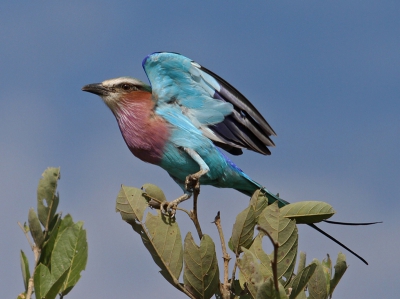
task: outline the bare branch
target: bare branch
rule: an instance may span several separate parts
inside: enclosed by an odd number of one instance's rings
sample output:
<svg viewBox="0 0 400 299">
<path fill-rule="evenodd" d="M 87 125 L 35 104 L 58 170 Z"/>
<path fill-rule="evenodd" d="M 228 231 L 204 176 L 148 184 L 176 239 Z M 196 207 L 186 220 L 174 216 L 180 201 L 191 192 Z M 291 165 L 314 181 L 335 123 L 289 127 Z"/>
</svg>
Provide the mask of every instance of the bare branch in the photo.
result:
<svg viewBox="0 0 400 299">
<path fill-rule="evenodd" d="M 200 240 L 202 239 L 203 234 L 201 229 L 200 224 L 198 220 L 197 211 L 197 204 L 198 196 L 200 192 L 200 188 L 198 187 L 199 188 L 194 188 L 193 193 L 194 198 L 193 199 L 193 209 L 190 213 L 189 216 L 192 220 L 195 226 Z"/>
<path fill-rule="evenodd" d="M 218 212 L 213 223 L 216 225 L 220 238 L 223 256 L 224 264 L 224 282 L 220 289 L 222 296 L 225 299 L 229 299 L 230 297 L 230 287 L 228 273 L 229 262 L 231 258 L 227 252 L 223 233 L 221 223 L 220 217 L 220 213 L 218 210 Z"/>
<path fill-rule="evenodd" d="M 26 232 L 23 226 L 20 222 L 17 222 L 19 226 L 23 232 L 33 252 L 34 248 L 34 244 L 31 241 L 29 237 L 27 230 Z"/>
</svg>

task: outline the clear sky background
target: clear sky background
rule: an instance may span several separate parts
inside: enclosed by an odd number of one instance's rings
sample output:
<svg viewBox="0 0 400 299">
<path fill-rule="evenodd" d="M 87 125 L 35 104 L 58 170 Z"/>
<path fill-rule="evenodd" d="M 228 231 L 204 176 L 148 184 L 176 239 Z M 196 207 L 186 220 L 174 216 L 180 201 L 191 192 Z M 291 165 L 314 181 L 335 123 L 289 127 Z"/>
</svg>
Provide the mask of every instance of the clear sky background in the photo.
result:
<svg viewBox="0 0 400 299">
<path fill-rule="evenodd" d="M 157 183 L 171 200 L 182 192 L 161 168 L 144 163 L 131 155 L 120 135 L 115 119 L 98 97 L 81 91 L 83 85 L 102 81 L 109 78 L 128 75 L 147 80 L 141 66 L 142 58 L 155 51 L 172 51 L 181 53 L 210 69 L 231 83 L 253 102 L 278 134 L 271 156 L 265 157 L 248 151 L 233 159 L 248 175 L 288 201 L 321 200 L 330 203 L 337 212 L 332 221 L 385 221 L 372 227 L 320 226 L 368 260 L 368 267 L 346 251 L 349 268 L 334 294 L 334 298 L 398 298 L 399 240 L 400 148 L 400 1 L 358 1 L 247 1 L 242 3 L 229 1 L 200 1 L 196 3 L 176 1 L 121 1 L 9 2 L 1 4 L 0 15 L 0 260 L 0 292 L 2 298 L 15 298 L 23 289 L 19 260 L 19 249 L 32 256 L 27 243 L 16 221 L 26 222 L 29 207 L 36 206 L 36 187 L 41 174 L 47 166 L 60 166 L 62 174 L 59 189 L 61 198 L 60 209 L 64 214 L 71 213 L 75 220 L 84 220 L 89 242 L 89 260 L 80 282 L 66 298 L 186 298 L 163 279 L 137 234 L 114 212 L 115 200 L 121 184 L 138 187 L 147 182 Z M 210 223 L 220 209 L 226 238 L 230 234 L 236 214 L 247 206 L 249 198 L 235 191 L 204 187 L 200 196 L 199 215 L 205 233 L 217 238 L 215 226 Z M 328 252 L 334 260 L 341 248 L 309 227 L 300 227 L 299 249 L 306 252 L 309 262 L 315 257 L 322 260 Z M 184 214 L 178 215 L 183 235 L 194 228 Z M 216 247 L 222 265 L 220 247 Z"/>
</svg>

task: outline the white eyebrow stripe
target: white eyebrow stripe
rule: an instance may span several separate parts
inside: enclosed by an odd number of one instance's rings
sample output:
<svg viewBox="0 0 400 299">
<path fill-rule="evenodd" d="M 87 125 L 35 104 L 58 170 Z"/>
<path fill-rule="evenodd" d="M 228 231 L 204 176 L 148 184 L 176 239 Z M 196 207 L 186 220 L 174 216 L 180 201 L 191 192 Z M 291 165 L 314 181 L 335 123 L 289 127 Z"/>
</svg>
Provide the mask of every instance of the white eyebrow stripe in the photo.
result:
<svg viewBox="0 0 400 299">
<path fill-rule="evenodd" d="M 115 78 L 106 80 L 102 82 L 103 86 L 112 86 L 117 85 L 121 83 L 130 83 L 136 85 L 141 85 L 139 86 L 145 85 L 145 83 L 141 81 L 131 77 L 118 77 L 120 78 Z"/>
</svg>

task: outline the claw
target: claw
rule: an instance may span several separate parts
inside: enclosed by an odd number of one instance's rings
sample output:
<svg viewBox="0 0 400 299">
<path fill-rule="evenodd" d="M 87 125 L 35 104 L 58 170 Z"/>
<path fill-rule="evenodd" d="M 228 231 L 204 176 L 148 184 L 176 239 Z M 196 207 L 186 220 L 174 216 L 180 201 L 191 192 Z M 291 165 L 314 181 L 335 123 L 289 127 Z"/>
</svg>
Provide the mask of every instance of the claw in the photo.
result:
<svg viewBox="0 0 400 299">
<path fill-rule="evenodd" d="M 169 215 L 172 218 L 174 218 L 176 213 L 176 211 L 178 204 L 190 198 L 192 194 L 191 192 L 190 192 L 185 193 L 185 194 L 170 202 L 163 202 L 160 207 L 160 211 L 165 215 Z"/>
<path fill-rule="evenodd" d="M 162 214 L 163 213 L 164 215 L 168 215 L 172 218 L 174 218 L 176 213 L 176 209 L 178 204 L 175 199 L 174 201 L 168 202 L 164 202 L 162 203 L 160 209 Z"/>
</svg>

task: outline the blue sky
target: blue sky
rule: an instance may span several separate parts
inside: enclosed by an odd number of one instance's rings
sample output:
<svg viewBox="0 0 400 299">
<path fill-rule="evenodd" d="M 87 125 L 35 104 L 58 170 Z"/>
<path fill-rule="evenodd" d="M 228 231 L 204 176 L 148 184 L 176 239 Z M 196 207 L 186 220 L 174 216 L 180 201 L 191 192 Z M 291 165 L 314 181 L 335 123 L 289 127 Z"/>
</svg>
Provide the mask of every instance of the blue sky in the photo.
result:
<svg viewBox="0 0 400 299">
<path fill-rule="evenodd" d="M 218 74 L 240 90 L 260 111 L 278 134 L 271 156 L 266 157 L 245 150 L 244 156 L 232 158 L 248 175 L 288 201 L 321 200 L 330 203 L 338 213 L 331 220 L 344 221 L 370 221 L 385 220 L 383 224 L 370 227 L 321 226 L 369 261 L 369 267 L 345 252 L 350 267 L 335 292 L 334 298 L 394 298 L 398 274 L 399 222 L 400 166 L 399 160 L 400 106 L 400 3 L 396 1 L 256 1 L 243 3 L 202 1 L 197 3 L 170 1 L 85 1 L 70 1 L 63 3 L 4 3 L 0 12 L 0 223 L 0 287 L 4 298 L 12 298 L 22 291 L 19 257 L 20 248 L 30 255 L 28 244 L 16 223 L 26 221 L 29 207 L 35 206 L 37 181 L 47 166 L 61 166 L 60 211 L 71 213 L 75 220 L 84 220 L 89 240 L 89 262 L 81 280 L 67 298 L 156 298 L 185 298 L 164 280 L 138 237 L 114 210 L 116 196 L 121 184 L 139 187 L 149 181 L 162 187 L 170 200 L 179 196 L 181 191 L 162 169 L 142 162 L 131 155 L 120 135 L 115 119 L 98 97 L 80 91 L 83 85 L 126 75 L 146 80 L 140 61 L 153 51 L 172 51 L 184 54 Z M 230 234 L 235 215 L 246 207 L 249 199 L 235 191 L 204 187 L 200 196 L 199 215 L 205 233 L 216 238 L 216 229 L 211 222 L 220 209 L 226 237 Z M 334 260 L 341 247 L 307 227 L 300 227 L 300 250 L 305 251 L 310 261 L 315 257 L 322 260 L 328 252 Z M 182 233 L 195 230 L 183 215 L 178 215 L 183 227 Z"/>
</svg>

